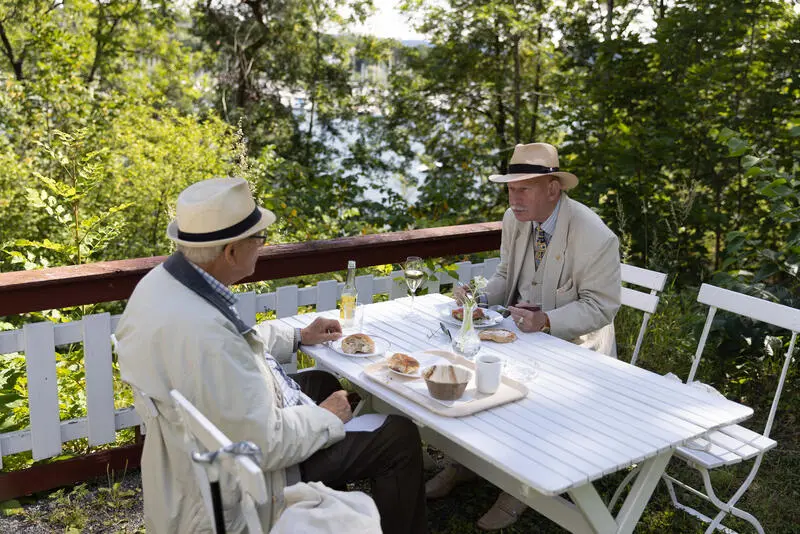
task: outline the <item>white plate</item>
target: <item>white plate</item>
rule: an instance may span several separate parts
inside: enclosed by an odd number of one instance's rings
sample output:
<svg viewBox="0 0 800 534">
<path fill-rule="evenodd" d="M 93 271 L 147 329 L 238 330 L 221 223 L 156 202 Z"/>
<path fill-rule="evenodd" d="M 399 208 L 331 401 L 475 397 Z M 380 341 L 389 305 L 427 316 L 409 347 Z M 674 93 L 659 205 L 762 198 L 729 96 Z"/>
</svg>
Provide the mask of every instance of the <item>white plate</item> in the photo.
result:
<svg viewBox="0 0 800 534">
<path fill-rule="evenodd" d="M 408 355 L 416 359 L 419 363 L 419 369 L 414 373 L 402 373 L 393 369 L 387 365 L 388 368 L 391 372 L 402 376 L 414 378 L 421 378 L 421 369 L 445 360 L 439 356 L 423 352 L 413 352 Z M 393 351 L 387 355 L 387 364 L 389 358 L 397 351 Z"/>
<path fill-rule="evenodd" d="M 349 357 L 360 358 L 364 358 L 378 356 L 382 356 L 391 346 L 391 342 L 381 337 L 373 335 L 370 335 L 375 344 L 375 352 L 371 353 L 358 353 L 354 354 L 346 353 L 342 350 L 341 345 L 342 339 L 348 336 L 344 336 L 338 340 L 331 342 L 330 347 L 339 354 Z"/>
<path fill-rule="evenodd" d="M 483 328 L 497 325 L 503 320 L 503 316 L 499 313 L 495 311 L 483 308 L 483 312 L 487 316 L 483 319 L 473 321 L 473 326 L 476 328 Z M 440 319 L 450 324 L 461 326 L 463 322 L 452 317 L 452 311 L 460 306 L 450 304 L 440 307 Z"/>
</svg>

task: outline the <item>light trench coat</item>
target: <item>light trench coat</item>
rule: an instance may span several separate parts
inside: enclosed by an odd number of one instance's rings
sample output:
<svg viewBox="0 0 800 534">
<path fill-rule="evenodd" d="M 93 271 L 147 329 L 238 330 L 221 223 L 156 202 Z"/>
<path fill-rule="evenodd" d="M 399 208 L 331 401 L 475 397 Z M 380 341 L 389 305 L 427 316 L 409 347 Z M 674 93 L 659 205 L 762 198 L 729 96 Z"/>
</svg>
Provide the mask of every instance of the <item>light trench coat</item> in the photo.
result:
<svg viewBox="0 0 800 534">
<path fill-rule="evenodd" d="M 618 238 L 592 210 L 563 193 L 555 230 L 548 246 L 543 266 L 542 291 L 542 310 L 547 312 L 551 326 L 551 334 L 616 358 L 616 346 L 613 320 L 620 306 L 621 292 L 621 276 Z M 519 222 L 509 208 L 502 219 L 501 260 L 494 275 L 490 278 L 486 290 L 488 304 L 515 305 L 518 293 L 517 286 L 528 245 L 531 241 L 532 230 L 530 222 Z"/>
<path fill-rule="evenodd" d="M 262 328 L 266 339 L 253 330 L 242 335 L 233 322 L 201 296 L 177 280 L 161 264 L 146 275 L 133 292 L 116 332 L 121 373 L 124 380 L 153 399 L 159 415 L 152 417 L 137 395 L 136 410 L 144 418 L 147 430 L 142 460 L 142 473 L 145 521 L 148 534 L 202 533 L 214 531 L 203 507 L 203 502 L 184 443 L 184 429 L 169 395 L 171 389 L 178 390 L 233 441 L 251 440 L 261 448 L 267 490 L 271 498 L 259 511 L 265 532 L 270 529 L 283 509 L 282 495 L 286 482 L 285 469 L 304 460 L 320 449 L 344 437 L 343 424 L 334 414 L 317 406 L 283 407 L 280 387 L 264 359 L 265 346 L 278 353 L 288 353 L 292 347 L 293 329 Z M 247 529 L 239 512 L 239 493 L 230 479 L 223 476 L 220 482 L 228 532 L 243 532 Z"/>
</svg>

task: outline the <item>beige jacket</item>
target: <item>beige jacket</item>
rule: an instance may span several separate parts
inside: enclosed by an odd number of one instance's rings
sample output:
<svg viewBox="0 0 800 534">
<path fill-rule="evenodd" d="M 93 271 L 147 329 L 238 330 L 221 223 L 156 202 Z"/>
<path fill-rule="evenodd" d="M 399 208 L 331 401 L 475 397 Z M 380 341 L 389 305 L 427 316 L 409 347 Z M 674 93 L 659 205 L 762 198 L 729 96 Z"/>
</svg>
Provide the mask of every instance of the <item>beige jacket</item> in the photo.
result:
<svg viewBox="0 0 800 534">
<path fill-rule="evenodd" d="M 617 356 L 613 320 L 620 305 L 621 293 L 621 277 L 618 238 L 592 210 L 563 193 L 555 230 L 550 242 L 545 260 L 542 284 L 542 309 L 548 314 L 551 325 L 551 334 L 608 355 Z M 489 304 L 513 305 L 518 293 L 517 285 L 527 246 L 531 238 L 531 222 L 518 222 L 510 208 L 503 217 L 501 248 L 501 260 L 487 287 L 487 297 Z"/>
<path fill-rule="evenodd" d="M 342 422 L 330 412 L 316 406 L 283 407 L 280 387 L 264 360 L 264 340 L 255 332 L 240 334 L 235 325 L 206 300 L 179 282 L 161 266 L 157 266 L 139 283 L 130 299 L 116 331 L 121 378 L 154 399 L 159 414 L 153 418 L 137 396 L 136 409 L 145 421 L 147 431 L 142 461 L 145 520 L 148 534 L 203 533 L 212 531 L 184 444 L 184 430 L 169 397 L 170 389 L 177 389 L 233 441 L 252 440 L 262 449 L 266 488 L 273 498 L 259 510 L 265 532 L 273 525 L 283 508 L 282 497 L 286 481 L 285 468 L 301 462 L 318 450 L 342 438 L 345 434 Z M 221 484 L 228 533 L 245 531 L 243 518 L 239 514 L 239 495 L 230 480 L 222 477 Z M 292 330 L 273 329 L 270 333 L 273 348 L 291 348 Z"/>
</svg>

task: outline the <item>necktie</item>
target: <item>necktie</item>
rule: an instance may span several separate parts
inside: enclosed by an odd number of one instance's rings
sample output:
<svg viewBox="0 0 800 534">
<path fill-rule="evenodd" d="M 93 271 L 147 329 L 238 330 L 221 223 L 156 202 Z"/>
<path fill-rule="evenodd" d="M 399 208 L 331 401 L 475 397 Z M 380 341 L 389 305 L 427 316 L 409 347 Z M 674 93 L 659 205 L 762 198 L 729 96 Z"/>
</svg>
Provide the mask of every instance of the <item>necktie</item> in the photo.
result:
<svg viewBox="0 0 800 534">
<path fill-rule="evenodd" d="M 545 238 L 545 232 L 539 224 L 536 229 L 534 239 L 534 253 L 535 263 L 536 269 L 538 269 L 541 261 L 545 255 L 547 247 L 547 242 Z"/>
</svg>

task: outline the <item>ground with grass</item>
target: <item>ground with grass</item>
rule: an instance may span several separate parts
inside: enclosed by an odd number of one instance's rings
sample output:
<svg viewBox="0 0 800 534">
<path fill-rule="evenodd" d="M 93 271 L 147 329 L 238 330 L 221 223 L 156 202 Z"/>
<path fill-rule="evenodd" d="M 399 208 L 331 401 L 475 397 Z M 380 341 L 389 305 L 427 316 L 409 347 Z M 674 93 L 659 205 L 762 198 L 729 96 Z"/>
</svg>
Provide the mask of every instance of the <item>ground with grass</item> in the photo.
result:
<svg viewBox="0 0 800 534">
<path fill-rule="evenodd" d="M 119 480 L 104 479 L 16 501 L 0 503 L 0 533 L 27 534 L 77 532 L 129 533 L 144 532 L 139 471 L 132 471 Z M 778 441 L 778 447 L 767 454 L 756 479 L 738 505 L 757 516 L 769 534 L 794 534 L 800 531 L 800 435 L 797 422 L 800 417 L 800 383 L 797 379 L 798 369 L 794 365 L 789 372 L 771 436 Z M 660 374 L 670 371 L 683 378 L 687 377 L 705 311 L 697 309 L 694 289 L 682 293 L 664 294 L 658 312 L 653 316 L 637 364 Z M 727 387 L 727 396 L 753 407 L 757 413 L 743 425 L 758 431 L 763 430 L 782 361 L 780 350 L 770 357 L 756 344 L 739 360 L 730 359 L 736 354 L 731 345 L 719 345 L 701 368 L 701 380 Z M 431 534 L 468 534 L 479 532 L 474 523 L 493 503 L 500 491 L 487 482 L 477 480 L 459 487 L 447 498 L 430 502 L 428 512 Z M 665 485 L 659 484 L 635 531 L 639 534 L 691 534 L 704 532 L 702 525 L 692 517 L 672 507 Z M 619 357 L 628 362 L 642 316 L 623 308 L 615 319 Z M 565 531 L 536 512 L 527 511 L 517 524 L 501 533 L 520 533 L 555 534 Z M 730 470 L 717 470 L 711 476 L 721 498 L 728 498 L 747 476 L 751 461 Z M 702 484 L 699 474 L 673 459 L 667 471 L 699 488 Z M 626 473 L 622 472 L 596 482 L 601 496 L 608 500 Z M 754 532 L 749 524 L 733 519 L 725 523 L 743 534 Z M 685 501 L 709 514 L 714 511 L 688 495 Z M 300 354 L 299 367 L 311 366 L 315 362 Z M 440 464 L 445 460 L 439 452 L 431 449 L 431 457 Z M 732 325 L 729 331 L 740 334 L 742 325 Z M 436 466 L 431 464 L 427 477 L 435 475 Z M 714 376 L 715 367 L 722 368 L 723 374 Z M 356 489 L 369 490 L 364 484 Z"/>
<path fill-rule="evenodd" d="M 0 518 L 0 532 L 20 534 L 69 533 L 103 533 L 128 534 L 144 532 L 142 510 L 141 480 L 139 470 L 127 474 L 121 481 L 110 483 L 105 479 L 20 500 L 18 508 L 6 505 L 5 513 L 13 513 Z M 800 453 L 795 447 L 779 446 L 778 450 L 768 454 L 759 476 L 742 502 L 742 507 L 755 513 L 769 534 L 795 534 L 800 526 L 800 511 L 797 507 L 800 472 Z M 500 491 L 491 484 L 478 479 L 458 487 L 446 498 L 429 502 L 428 516 L 431 534 L 462 534 L 479 533 L 474 523 L 493 503 Z M 642 534 L 701 534 L 705 530 L 696 520 L 671 506 L 665 486 L 660 483 L 635 532 Z M 513 527 L 502 530 L 501 534 L 555 534 L 566 532 L 544 517 L 529 510 Z M 747 472 L 741 468 L 731 476 L 720 473 L 713 477 L 722 490 L 734 491 Z M 601 495 L 608 499 L 625 473 L 603 478 L 598 484 Z M 728 521 L 729 525 L 745 534 L 754 530 L 740 521 Z M 798 434 L 784 434 L 784 445 L 797 445 Z M 670 469 L 691 476 L 690 472 L 674 459 Z M 428 450 L 437 463 L 443 462 L 443 456 L 435 449 Z M 431 464 L 426 476 L 433 476 L 438 468 Z M 355 488 L 368 491 L 368 484 Z M 687 502 L 697 504 L 691 498 Z M 697 476 L 692 479 L 699 483 Z"/>
</svg>

